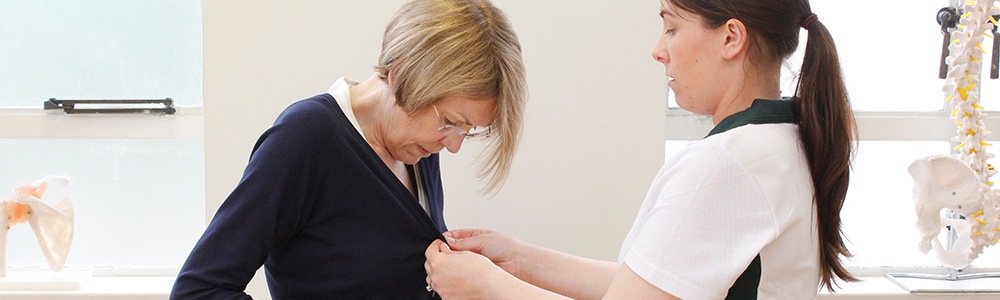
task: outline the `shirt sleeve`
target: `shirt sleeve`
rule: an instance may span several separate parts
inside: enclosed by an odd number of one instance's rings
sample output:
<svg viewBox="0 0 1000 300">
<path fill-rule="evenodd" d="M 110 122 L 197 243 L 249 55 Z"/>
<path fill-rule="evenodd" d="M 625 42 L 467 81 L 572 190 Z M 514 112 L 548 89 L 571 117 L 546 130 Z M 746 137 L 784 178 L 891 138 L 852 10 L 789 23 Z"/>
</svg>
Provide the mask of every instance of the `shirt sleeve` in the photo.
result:
<svg viewBox="0 0 1000 300">
<path fill-rule="evenodd" d="M 310 181 L 322 177 L 317 173 L 321 171 L 318 152 L 326 136 L 314 128 L 324 128 L 315 122 L 323 117 L 314 106 L 300 102 L 289 107 L 278 119 L 258 140 L 242 178 L 238 185 L 224 202 L 189 256 L 181 270 L 171 292 L 170 299 L 252 299 L 244 291 L 248 283 L 273 250 L 285 243 L 294 236 L 306 222 L 309 208 L 314 200 L 315 183 Z"/>
<path fill-rule="evenodd" d="M 766 244 L 778 236 L 773 216 L 762 191 L 751 174 L 737 158 L 723 149 L 700 149 L 696 151 L 688 151 L 671 166 L 661 172 L 651 186 L 647 200 L 656 200 L 638 216 L 643 222 L 634 242 L 624 255 L 624 262 L 642 278 L 661 289 L 683 299 L 723 299 L 732 285 Z"/>
</svg>

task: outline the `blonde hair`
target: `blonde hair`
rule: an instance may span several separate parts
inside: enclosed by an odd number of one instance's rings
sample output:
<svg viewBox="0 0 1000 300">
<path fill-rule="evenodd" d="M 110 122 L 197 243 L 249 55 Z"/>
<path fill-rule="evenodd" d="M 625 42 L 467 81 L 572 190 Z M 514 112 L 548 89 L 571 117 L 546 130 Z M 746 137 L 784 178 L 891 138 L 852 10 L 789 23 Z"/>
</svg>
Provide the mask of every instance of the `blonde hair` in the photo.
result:
<svg viewBox="0 0 1000 300">
<path fill-rule="evenodd" d="M 478 179 L 490 178 L 484 191 L 496 193 L 508 176 L 521 131 L 524 107 L 527 96 L 526 80 L 519 41 L 504 13 L 486 0 L 413 0 L 406 3 L 389 22 L 385 30 L 380 58 L 375 69 L 385 82 L 392 72 L 392 90 L 398 105 L 409 113 L 428 108 L 439 100 L 450 95 L 495 100 L 493 132 L 486 150 L 480 154 Z"/>
</svg>

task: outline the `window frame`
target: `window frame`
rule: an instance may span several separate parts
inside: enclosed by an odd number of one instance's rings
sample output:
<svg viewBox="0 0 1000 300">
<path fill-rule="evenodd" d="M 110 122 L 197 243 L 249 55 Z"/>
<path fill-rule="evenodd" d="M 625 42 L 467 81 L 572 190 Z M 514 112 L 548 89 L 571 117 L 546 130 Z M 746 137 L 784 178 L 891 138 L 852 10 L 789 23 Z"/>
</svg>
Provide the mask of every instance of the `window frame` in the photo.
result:
<svg viewBox="0 0 1000 300">
<path fill-rule="evenodd" d="M 107 6 L 109 3 L 76 3 L 72 6 L 56 3 L 12 3 L 6 12 L 18 18 L 7 18 L 5 34 L 11 33 L 14 39 L 27 38 L 23 43 L 14 43 L 3 49 L 16 62 L 24 58 L 30 63 L 5 73 L 17 79 L 9 82 L 15 91 L 27 81 L 30 93 L 10 93 L 0 105 L 0 139 L 17 140 L 44 141 L 80 140 L 173 141 L 196 142 L 203 145 L 205 140 L 205 59 L 203 0 L 170 3 L 149 1 Z M 57 99 L 64 95 L 76 99 L 160 98 L 165 93 L 173 97 L 176 110 L 174 114 L 68 114 L 60 110 L 44 110 L 42 104 L 50 98 L 33 98 L 50 93 Z M 110 261 L 106 264 L 90 266 L 91 262 L 65 266 L 64 271 L 84 271 L 96 276 L 175 277 L 184 263 L 156 265 L 149 259 L 162 252 L 139 254 L 136 262 Z M 49 271 L 48 266 L 12 266 L 9 260 L 6 267 L 11 271 Z M 202 208 L 184 216 L 205 219 Z M 82 255 L 80 246 L 72 245 L 69 257 Z M 77 206 L 75 226 L 82 224 L 80 217 L 83 206 Z M 204 149 L 188 148 L 193 157 L 199 154 L 204 158 Z M 208 202 L 203 198 L 186 198 L 202 206 Z M 192 170 L 188 175 L 204 176 L 204 163 L 201 170 Z M 78 245 L 83 234 L 77 229 L 73 243 Z M 117 242 L 132 243 L 130 239 L 115 237 Z M 191 195 L 205 194 L 193 188 L 189 190 Z M 128 223 L 105 223 L 120 226 L 129 227 Z M 89 236 L 108 235 L 90 231 Z M 39 24 L 23 27 L 39 19 Z M 197 223 L 203 230 L 207 223 Z M 128 153 L 128 149 L 113 154 Z M 95 206 L 102 210 L 108 206 Z"/>
</svg>

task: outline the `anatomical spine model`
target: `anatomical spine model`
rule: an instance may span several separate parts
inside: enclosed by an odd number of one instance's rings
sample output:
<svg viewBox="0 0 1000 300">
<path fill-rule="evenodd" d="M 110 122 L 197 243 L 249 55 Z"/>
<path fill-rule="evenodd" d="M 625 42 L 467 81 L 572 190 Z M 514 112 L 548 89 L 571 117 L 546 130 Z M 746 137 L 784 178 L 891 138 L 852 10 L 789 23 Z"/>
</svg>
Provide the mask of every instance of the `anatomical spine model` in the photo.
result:
<svg viewBox="0 0 1000 300">
<path fill-rule="evenodd" d="M 14 226 L 20 223 L 28 223 L 33 231 L 52 271 L 59 272 L 64 265 L 72 242 L 74 211 L 72 203 L 68 197 L 61 200 L 54 206 L 50 206 L 41 200 L 50 182 L 68 187 L 69 181 L 68 177 L 48 176 L 39 181 L 25 184 L 13 190 L 14 198 L 0 200 L 0 211 L 2 211 L 3 224 L 0 228 L 0 277 L 6 277 L 6 254 L 8 233 Z"/>
<path fill-rule="evenodd" d="M 917 215 L 917 226 L 921 233 L 920 250 L 925 253 L 933 249 L 937 257 L 945 266 L 956 269 L 965 268 L 983 252 L 984 248 L 997 244 L 1000 239 L 1000 192 L 992 188 L 994 184 L 989 178 L 997 172 L 986 160 L 995 157 L 984 148 L 992 145 L 985 140 L 991 133 L 986 130 L 983 120 L 986 115 L 980 103 L 980 82 L 984 50 L 981 44 L 986 37 L 995 38 L 991 32 L 998 22 L 991 16 L 1000 14 L 1000 8 L 994 6 L 997 0 L 980 0 L 976 1 L 964 1 L 963 12 L 955 30 L 951 35 L 953 39 L 946 62 L 949 68 L 944 88 L 947 106 L 951 113 L 951 119 L 957 127 L 957 136 L 953 138 L 955 156 L 937 155 L 917 160 L 908 168 L 915 182 L 913 191 Z M 942 230 L 949 227 L 956 233 L 951 247 L 945 247 L 937 238 Z M 941 215 L 943 208 L 957 214 L 961 218 L 946 218 Z"/>
</svg>

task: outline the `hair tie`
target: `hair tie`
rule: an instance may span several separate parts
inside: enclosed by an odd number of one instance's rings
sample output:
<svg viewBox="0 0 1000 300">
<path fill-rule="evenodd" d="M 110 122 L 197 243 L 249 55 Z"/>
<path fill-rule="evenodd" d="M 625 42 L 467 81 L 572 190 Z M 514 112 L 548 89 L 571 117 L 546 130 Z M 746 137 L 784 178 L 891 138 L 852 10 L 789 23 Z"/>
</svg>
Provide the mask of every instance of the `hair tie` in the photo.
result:
<svg viewBox="0 0 1000 300">
<path fill-rule="evenodd" d="M 812 13 L 804 19 L 801 24 L 801 27 L 808 30 L 818 19 L 817 15 L 814 13 Z"/>
</svg>

